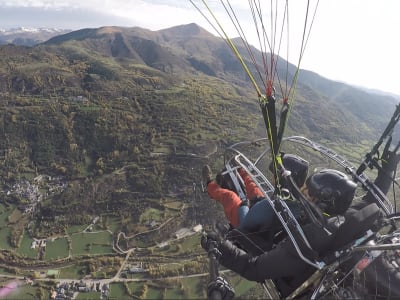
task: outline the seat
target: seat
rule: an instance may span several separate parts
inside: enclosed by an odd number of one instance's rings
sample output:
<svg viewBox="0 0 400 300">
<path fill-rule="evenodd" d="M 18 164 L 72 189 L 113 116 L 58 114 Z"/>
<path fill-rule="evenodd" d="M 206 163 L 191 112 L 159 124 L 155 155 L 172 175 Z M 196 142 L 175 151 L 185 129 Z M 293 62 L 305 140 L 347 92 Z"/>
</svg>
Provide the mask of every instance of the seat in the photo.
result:
<svg viewBox="0 0 400 300">
<path fill-rule="evenodd" d="M 345 215 L 345 220 L 333 234 L 330 241 L 329 246 L 325 249 L 328 251 L 338 250 L 348 244 L 364 235 L 367 231 L 372 228 L 374 223 L 381 215 L 379 207 L 374 203 L 372 203 L 359 210 L 354 210 L 350 209 Z"/>
</svg>

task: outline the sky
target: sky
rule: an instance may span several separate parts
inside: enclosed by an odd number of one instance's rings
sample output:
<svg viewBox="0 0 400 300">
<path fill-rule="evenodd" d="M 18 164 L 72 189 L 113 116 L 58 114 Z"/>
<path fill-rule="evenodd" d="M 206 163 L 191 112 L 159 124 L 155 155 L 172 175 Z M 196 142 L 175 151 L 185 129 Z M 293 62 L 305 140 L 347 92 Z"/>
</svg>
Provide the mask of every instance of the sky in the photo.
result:
<svg viewBox="0 0 400 300">
<path fill-rule="evenodd" d="M 400 41 L 398 37 L 400 32 L 400 0 L 318 0 L 310 0 L 311 13 L 318 2 L 317 9 L 300 67 L 317 73 L 329 79 L 336 80 L 359 86 L 383 91 L 400 95 L 400 80 L 397 74 L 400 70 Z M 49 27 L 69 29 L 93 28 L 110 25 L 132 27 L 137 26 L 153 30 L 163 29 L 182 24 L 196 23 L 216 35 L 214 30 L 188 0 L 0 0 L 0 29 L 20 27 Z M 305 13 L 305 0 L 289 0 L 290 16 L 294 16 L 290 24 L 299 31 L 291 30 L 295 37 L 290 39 L 290 56 L 287 57 L 290 62 L 297 64 L 300 51 L 299 41 L 302 35 Z M 248 7 L 248 0 L 230 0 L 251 44 L 258 45 L 255 35 L 255 28 L 243 6 Z M 210 6 L 226 29 L 230 37 L 237 36 L 221 7 L 219 0 L 207 0 Z M 270 10 L 269 5 L 271 1 L 261 0 L 263 10 Z M 310 12 L 308 21 L 313 18 Z M 204 6 L 199 6 L 204 13 Z M 283 4 L 283 0 L 277 0 Z"/>
</svg>

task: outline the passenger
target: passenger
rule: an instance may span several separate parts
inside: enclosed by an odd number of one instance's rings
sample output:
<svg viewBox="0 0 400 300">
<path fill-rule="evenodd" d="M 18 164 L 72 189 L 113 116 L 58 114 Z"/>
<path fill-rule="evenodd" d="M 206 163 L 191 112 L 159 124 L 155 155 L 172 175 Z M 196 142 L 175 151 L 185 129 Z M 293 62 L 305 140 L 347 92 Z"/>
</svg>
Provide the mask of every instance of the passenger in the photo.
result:
<svg viewBox="0 0 400 300">
<path fill-rule="evenodd" d="M 268 227 L 273 221 L 275 215 L 268 201 L 264 197 L 263 193 L 249 175 L 241 167 L 238 171 L 244 183 L 246 194 L 248 201 L 242 201 L 237 193 L 229 189 L 221 187 L 216 181 L 211 179 L 211 168 L 207 165 L 202 170 L 203 181 L 206 182 L 208 195 L 213 199 L 222 204 L 224 211 L 226 217 L 233 228 L 239 228 L 249 231 L 255 231 L 262 227 Z M 282 160 L 283 166 L 290 171 L 295 182 L 300 187 L 303 185 L 308 173 L 308 162 L 295 155 L 288 154 L 284 154 Z M 293 210 L 296 210 L 298 204 L 293 201 L 288 201 L 288 205 L 292 206 Z M 284 181 L 281 179 L 283 188 L 285 188 Z M 252 208 L 249 211 L 249 201 Z"/>
</svg>

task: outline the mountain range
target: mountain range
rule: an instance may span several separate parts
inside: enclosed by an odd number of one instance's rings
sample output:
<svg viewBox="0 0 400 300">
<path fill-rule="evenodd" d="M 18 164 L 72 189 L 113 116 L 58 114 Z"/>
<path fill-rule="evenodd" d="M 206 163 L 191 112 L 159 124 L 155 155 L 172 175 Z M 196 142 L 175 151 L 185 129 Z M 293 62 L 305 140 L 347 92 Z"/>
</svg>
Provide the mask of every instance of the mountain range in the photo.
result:
<svg viewBox="0 0 400 300">
<path fill-rule="evenodd" d="M 44 42 L 53 37 L 57 35 L 64 34 L 71 31 L 67 29 L 47 28 L 34 28 L 20 27 L 18 28 L 0 29 L 0 45 L 11 44 L 26 46 L 33 46 L 40 43 Z"/>
<path fill-rule="evenodd" d="M 237 141 L 265 136 L 265 129 L 254 88 L 238 61 L 224 41 L 195 24 L 189 24 L 156 31 L 135 27 L 106 27 L 80 30 L 54 35 L 46 41 L 30 46 L 10 44 L 0 46 L 0 94 L 3 100 L 1 108 L 0 174 L 3 179 L 4 188 L 24 176 L 28 177 L 43 173 L 63 176 L 71 182 L 67 191 L 42 203 L 43 211 L 49 217 L 72 212 L 79 214 L 114 209 L 120 211 L 135 205 L 134 199 L 145 197 L 163 197 L 167 194 L 178 195 L 190 192 L 193 180 L 198 177 L 200 168 L 219 147 Z M 373 93 L 344 83 L 332 81 L 308 70 L 300 70 L 295 97 L 286 134 L 304 135 L 318 141 L 327 141 L 339 145 L 343 143 L 357 144 L 376 141 L 392 114 L 398 99 L 389 95 Z M 296 67 L 280 59 L 277 68 L 277 74 L 287 74 L 289 80 L 295 76 Z M 245 62 L 249 63 L 251 59 L 239 41 L 234 40 Z M 256 60 L 260 61 L 262 54 L 254 48 Z"/>
</svg>

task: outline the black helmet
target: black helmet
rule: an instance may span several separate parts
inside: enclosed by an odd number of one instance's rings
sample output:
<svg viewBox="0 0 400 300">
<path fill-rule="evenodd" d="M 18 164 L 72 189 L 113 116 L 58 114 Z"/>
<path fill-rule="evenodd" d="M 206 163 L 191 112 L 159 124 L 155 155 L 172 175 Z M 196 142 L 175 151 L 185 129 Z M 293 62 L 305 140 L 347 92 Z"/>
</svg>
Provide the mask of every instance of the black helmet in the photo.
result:
<svg viewBox="0 0 400 300">
<path fill-rule="evenodd" d="M 313 174 L 307 179 L 306 184 L 310 196 L 315 197 L 317 201 L 316 204 L 326 213 L 330 215 L 336 215 L 343 214 L 349 207 L 354 197 L 356 188 L 357 187 L 356 183 L 349 179 L 347 175 L 339 171 L 331 169 L 324 169 Z"/>
<path fill-rule="evenodd" d="M 308 161 L 307 161 L 296 155 L 290 154 L 283 154 L 282 161 L 283 165 L 285 169 L 290 171 L 293 179 L 298 187 L 300 187 L 304 184 L 307 177 L 309 165 Z"/>
</svg>

